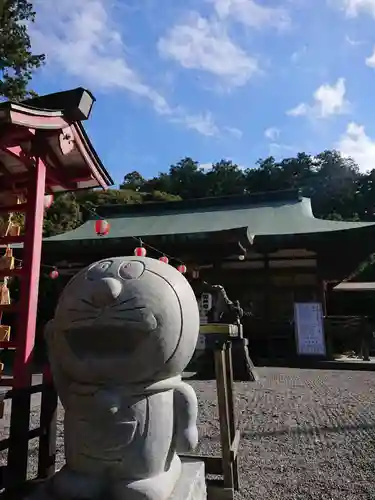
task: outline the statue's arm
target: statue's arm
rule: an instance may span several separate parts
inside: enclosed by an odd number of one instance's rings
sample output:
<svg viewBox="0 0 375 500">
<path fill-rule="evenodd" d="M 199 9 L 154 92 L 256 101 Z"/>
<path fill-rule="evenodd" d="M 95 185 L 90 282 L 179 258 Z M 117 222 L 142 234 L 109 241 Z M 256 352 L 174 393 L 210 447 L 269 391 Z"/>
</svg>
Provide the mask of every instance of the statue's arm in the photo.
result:
<svg viewBox="0 0 375 500">
<path fill-rule="evenodd" d="M 50 320 L 46 325 L 44 331 L 44 335 L 46 343 L 47 350 L 47 354 L 49 362 L 54 383 L 59 397 L 61 402 L 64 407 L 66 406 L 67 394 L 70 381 L 64 373 L 59 363 L 56 358 L 54 344 L 53 346 L 54 328 L 54 321 Z"/>
<path fill-rule="evenodd" d="M 196 395 L 194 389 L 189 385 L 183 382 L 174 391 L 174 402 L 175 424 L 175 435 L 176 449 L 177 453 L 192 451 L 198 445 L 198 433 L 197 426 L 198 404 Z"/>
</svg>

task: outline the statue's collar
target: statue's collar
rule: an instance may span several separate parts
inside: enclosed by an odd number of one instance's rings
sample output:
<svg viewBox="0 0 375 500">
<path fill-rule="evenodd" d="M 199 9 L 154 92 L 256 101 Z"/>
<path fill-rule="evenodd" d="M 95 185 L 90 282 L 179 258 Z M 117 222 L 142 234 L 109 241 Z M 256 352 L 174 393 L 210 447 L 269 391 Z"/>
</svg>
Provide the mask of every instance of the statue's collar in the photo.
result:
<svg viewBox="0 0 375 500">
<path fill-rule="evenodd" d="M 106 384 L 102 386 L 99 385 L 74 383 L 72 389 L 74 393 L 84 395 L 93 395 L 100 391 L 119 392 L 132 396 L 162 392 L 177 388 L 182 383 L 181 375 L 175 376 L 155 382 L 150 381 L 126 385 L 128 384 L 119 385 L 112 383 Z"/>
</svg>

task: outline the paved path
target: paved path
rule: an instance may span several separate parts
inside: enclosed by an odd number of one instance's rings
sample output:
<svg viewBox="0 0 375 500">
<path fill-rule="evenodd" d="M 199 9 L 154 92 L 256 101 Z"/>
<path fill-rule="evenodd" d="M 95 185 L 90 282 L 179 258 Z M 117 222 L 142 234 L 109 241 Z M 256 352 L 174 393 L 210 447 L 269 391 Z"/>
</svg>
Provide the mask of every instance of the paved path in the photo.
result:
<svg viewBox="0 0 375 500">
<path fill-rule="evenodd" d="M 288 369 L 282 368 L 260 368 L 260 380 L 255 383 L 236 383 L 236 403 L 242 435 L 240 447 L 240 464 L 242 488 L 236 499 L 248 500 L 375 500 L 375 372 L 368 372 Z M 191 381 L 198 394 L 199 412 L 200 452 L 216 454 L 220 446 L 216 406 L 215 382 Z M 60 410 L 58 435 L 58 465 L 63 463 L 63 444 L 62 411 Z M 37 455 L 35 444 L 30 445 L 30 474 L 36 471 Z M 38 425 L 38 408 L 33 405 L 32 425 Z M 8 420 L 4 418 L 2 436 L 6 436 Z"/>
<path fill-rule="evenodd" d="M 367 372 L 284 369 L 265 369 L 258 370 L 261 378 L 257 383 L 236 384 L 236 398 L 239 411 L 239 422 L 243 437 L 240 450 L 242 482 L 242 489 L 237 498 L 263 500 L 310 500 L 350 500 L 375 499 L 375 373 Z M 206 400 L 201 409 L 201 446 L 204 451 L 217 450 L 216 424 L 210 421 L 209 409 L 215 398 L 213 387 L 209 390 L 202 382 L 194 382 L 195 387 Z"/>
</svg>

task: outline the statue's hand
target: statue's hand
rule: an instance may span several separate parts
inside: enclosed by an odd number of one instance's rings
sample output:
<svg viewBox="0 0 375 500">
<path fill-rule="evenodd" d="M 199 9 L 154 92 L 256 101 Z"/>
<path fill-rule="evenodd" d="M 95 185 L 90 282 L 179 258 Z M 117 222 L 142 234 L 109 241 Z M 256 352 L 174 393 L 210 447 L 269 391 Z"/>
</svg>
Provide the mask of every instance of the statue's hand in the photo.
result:
<svg viewBox="0 0 375 500">
<path fill-rule="evenodd" d="M 183 430 L 181 434 L 178 436 L 177 443 L 177 452 L 189 452 L 195 449 L 198 443 L 198 430 L 196 425 L 191 425 L 191 426 Z"/>
<path fill-rule="evenodd" d="M 189 385 L 185 383 L 181 383 L 178 388 L 175 388 L 174 393 L 175 428 L 175 435 L 176 451 L 179 453 L 192 451 L 198 443 L 197 416 L 198 405 L 196 395 L 193 388 Z"/>
</svg>

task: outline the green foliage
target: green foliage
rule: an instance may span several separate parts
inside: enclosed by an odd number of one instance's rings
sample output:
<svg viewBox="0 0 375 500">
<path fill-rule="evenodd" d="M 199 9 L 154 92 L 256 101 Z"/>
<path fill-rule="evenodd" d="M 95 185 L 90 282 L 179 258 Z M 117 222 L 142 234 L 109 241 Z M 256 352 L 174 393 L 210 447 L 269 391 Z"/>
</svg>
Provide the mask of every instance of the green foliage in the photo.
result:
<svg viewBox="0 0 375 500">
<path fill-rule="evenodd" d="M 189 156 L 170 166 L 168 173 L 161 173 L 150 179 L 145 179 L 136 171 L 127 174 L 120 188 L 130 188 L 141 196 L 143 201 L 150 201 L 150 197 L 145 197 L 146 192 L 157 200 L 156 193 L 160 192 L 186 199 L 191 199 L 209 196 L 223 196 L 301 188 L 303 194 L 311 198 L 315 216 L 335 220 L 373 220 L 375 193 L 375 171 L 362 175 L 353 160 L 342 157 L 339 152 L 326 150 L 315 157 L 304 153 L 278 161 L 271 157 L 259 160 L 254 168 L 242 169 L 236 164 L 224 159 L 212 165 L 211 169 L 205 170 Z"/>
<path fill-rule="evenodd" d="M 98 190 L 91 190 L 74 193 L 67 193 L 56 195 L 54 202 L 46 212 L 44 220 L 44 236 L 47 237 L 69 231 L 74 229 L 80 225 L 95 211 L 97 206 L 110 205 L 137 204 L 148 202 L 165 201 L 174 201 L 182 199 L 178 195 L 157 191 L 151 193 L 134 190 L 121 188 L 122 189 L 110 189 L 106 191 Z"/>
<path fill-rule="evenodd" d="M 159 191 L 154 191 L 151 193 L 144 193 L 142 194 L 143 200 L 144 203 L 151 202 L 157 202 L 178 201 L 182 199 L 180 196 L 167 193 Z"/>
<path fill-rule="evenodd" d="M 56 196 L 50 208 L 46 212 L 44 220 L 44 236 L 51 236 L 74 229 L 82 223 L 82 215 L 80 207 L 74 195 L 68 193 L 64 193 Z"/>
<path fill-rule="evenodd" d="M 58 195 L 45 217 L 44 234 L 48 236 L 71 230 L 80 225 L 98 205 L 131 204 L 199 198 L 209 196 L 223 196 L 291 189 L 300 189 L 305 196 L 311 197 L 313 210 L 315 216 L 332 220 L 374 220 L 375 200 L 375 170 L 365 174 L 360 173 L 356 164 L 351 159 L 343 158 L 338 151 L 325 151 L 313 157 L 304 153 L 278 161 L 271 157 L 259 160 L 254 168 L 242 169 L 236 164 L 228 160 L 223 160 L 212 164 L 212 168 L 204 170 L 191 158 L 187 157 L 170 167 L 168 173 L 161 173 L 150 179 L 145 179 L 137 170 L 126 174 L 120 188 L 106 191 L 92 190 Z"/>
<path fill-rule="evenodd" d="M 122 184 L 119 185 L 120 189 L 130 189 L 135 191 L 139 191 L 142 186 L 144 185 L 145 181 L 143 177 L 140 173 L 136 171 L 132 171 L 124 176 L 124 179 Z"/>
<path fill-rule="evenodd" d="M 0 0 L 0 96 L 13 100 L 21 100 L 27 97 L 35 94 L 27 88 L 33 72 L 43 64 L 45 57 L 43 54 L 33 54 L 27 29 L 30 22 L 34 22 L 35 14 L 31 3 L 26 0 Z"/>
</svg>

